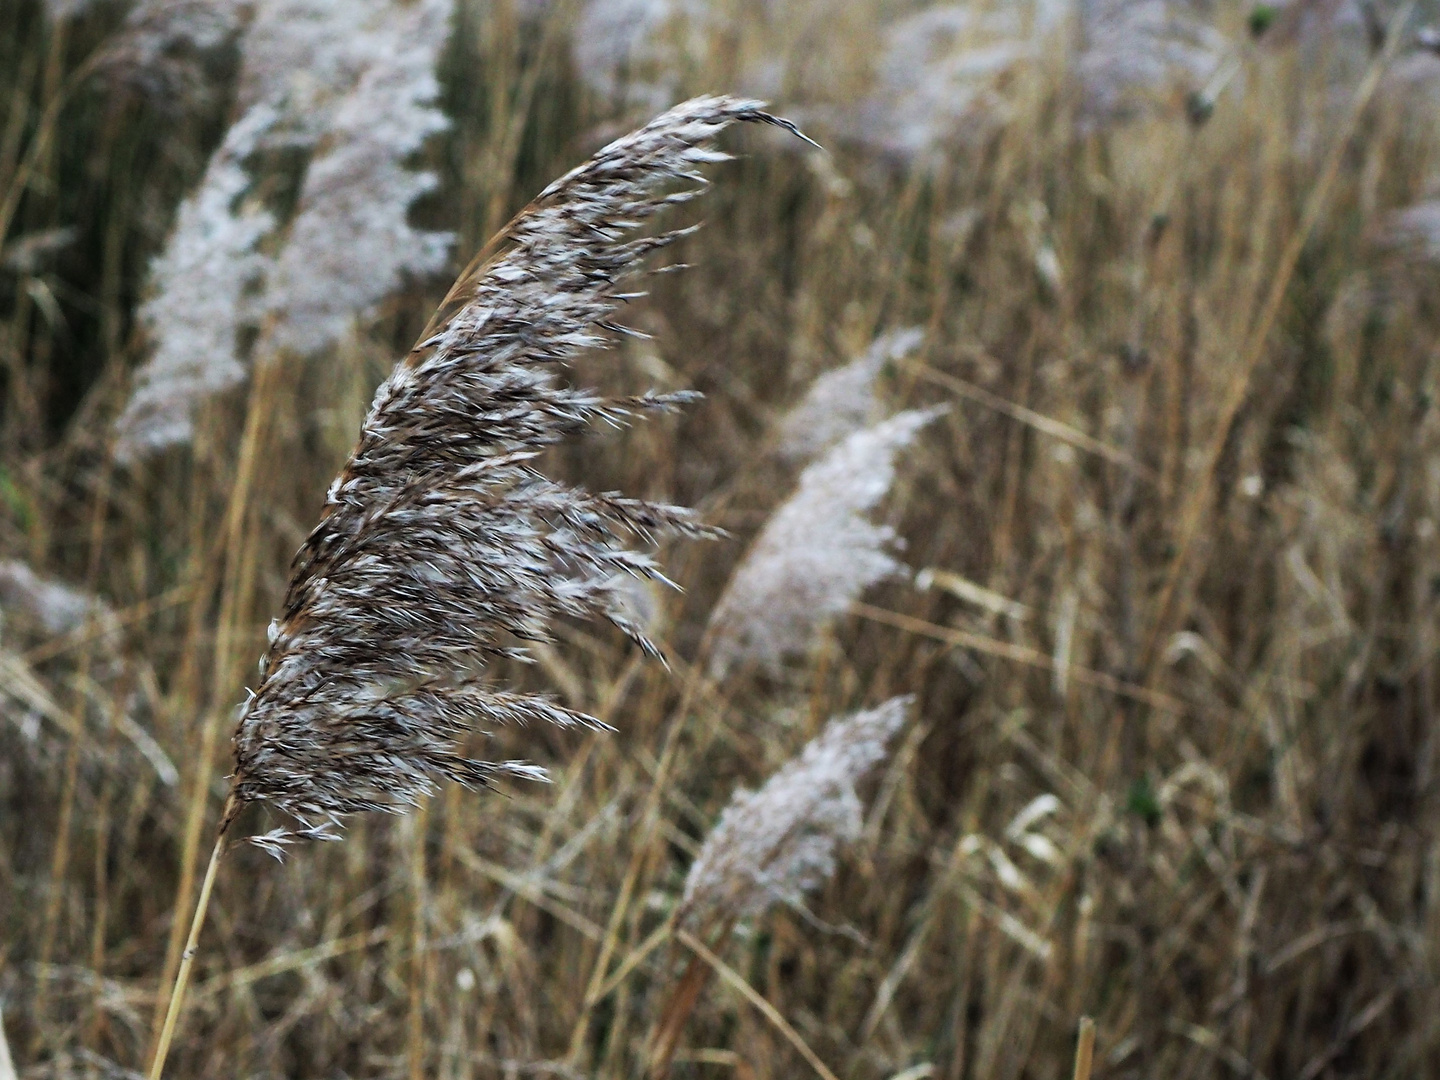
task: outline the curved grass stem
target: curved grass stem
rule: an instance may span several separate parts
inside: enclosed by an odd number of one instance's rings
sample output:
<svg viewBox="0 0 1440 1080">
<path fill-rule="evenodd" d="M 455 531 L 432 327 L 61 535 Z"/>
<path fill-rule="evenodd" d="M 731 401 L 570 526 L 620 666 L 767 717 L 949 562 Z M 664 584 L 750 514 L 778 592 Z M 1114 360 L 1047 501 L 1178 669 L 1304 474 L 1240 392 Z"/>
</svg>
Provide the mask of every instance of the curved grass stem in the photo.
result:
<svg viewBox="0 0 1440 1080">
<path fill-rule="evenodd" d="M 170 990 L 167 1008 L 162 1029 L 148 1073 L 148 1080 L 160 1080 L 184 1000 L 185 994 L 218 869 L 225 847 L 228 827 L 236 808 L 233 795 L 227 801 L 207 867 L 173 986 Z"/>
</svg>

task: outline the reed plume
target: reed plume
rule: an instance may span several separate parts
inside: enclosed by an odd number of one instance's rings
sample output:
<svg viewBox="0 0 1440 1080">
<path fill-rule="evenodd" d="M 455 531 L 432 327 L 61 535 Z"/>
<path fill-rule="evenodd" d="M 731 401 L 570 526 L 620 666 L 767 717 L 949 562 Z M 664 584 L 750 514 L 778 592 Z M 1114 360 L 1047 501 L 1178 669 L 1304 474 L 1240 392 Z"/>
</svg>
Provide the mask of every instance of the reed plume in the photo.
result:
<svg viewBox="0 0 1440 1080">
<path fill-rule="evenodd" d="M 563 725 L 596 723 L 543 697 L 501 691 L 485 682 L 485 661 L 515 652 L 512 642 L 547 641 L 555 618 L 607 617 L 650 653 L 656 649 L 626 613 L 617 574 L 664 581 L 651 555 L 630 545 L 670 534 L 708 535 L 689 509 L 572 488 L 542 475 L 531 463 L 536 455 L 589 422 L 672 408 L 694 398 L 689 392 L 615 399 L 558 384 L 550 368 L 602 344 L 640 261 L 686 233 L 682 228 L 629 239 L 628 234 L 667 205 L 688 200 L 703 190 L 697 166 L 725 158 L 708 144 L 734 120 L 785 125 L 749 101 L 704 97 L 675 108 L 551 185 L 492 242 L 456 285 L 417 346 L 378 390 L 352 457 L 328 493 L 322 520 L 297 555 L 282 617 L 272 625 L 260 688 L 246 704 L 235 739 L 237 801 L 267 801 L 305 823 L 300 832 L 322 837 L 342 814 L 411 804 L 440 777 L 483 786 L 497 771 L 536 776 L 533 766 L 470 760 L 457 753 L 453 741 L 474 725 L 539 719 Z"/>
<path fill-rule="evenodd" d="M 109 640 L 119 625 L 114 613 L 105 603 L 57 580 L 40 575 L 22 560 L 0 560 L 0 699 L 10 706 L 2 710 L 24 737 L 24 745 L 33 746 L 39 739 L 42 719 L 47 719 L 62 729 L 70 726 L 70 718 L 20 651 L 12 651 L 26 639 L 52 640 L 93 626 L 102 647 L 113 643 Z M 102 650 L 96 673 L 112 674 L 117 667 Z"/>
<path fill-rule="evenodd" d="M 27 564 L 18 559 L 0 560 L 0 617 L 15 613 L 31 622 L 39 630 L 53 638 L 79 630 L 88 622 L 93 622 L 96 634 L 104 640 L 112 637 L 119 628 L 115 613 L 102 600 L 55 579 L 39 575 Z"/>
<path fill-rule="evenodd" d="M 151 267 L 153 294 L 138 312 L 154 342 L 154 351 L 139 372 L 128 404 L 117 422 L 116 456 L 123 461 L 133 460 L 146 452 L 189 440 L 193 432 L 193 412 L 199 402 L 242 381 L 246 370 L 237 356 L 237 340 L 246 323 L 245 298 L 262 278 L 268 258 L 257 250 L 260 241 L 276 224 L 269 211 L 244 198 L 251 182 L 243 164 L 278 117 L 271 107 L 256 107 L 234 124 L 210 161 L 198 189 L 182 203 L 171 239 Z"/>
<path fill-rule="evenodd" d="M 853 117 L 841 122 L 859 142 L 903 163 L 930 165 L 958 145 L 971 145 L 990 132 L 1007 111 L 1005 84 L 1017 69 L 1040 59 L 1047 40 L 1064 21 L 1064 5 L 1042 2 L 1032 5 L 938 5 L 913 12 L 886 26 L 876 64 L 874 89 Z"/>
<path fill-rule="evenodd" d="M 144 94 L 148 101 L 166 111 L 204 100 L 210 94 L 200 59 L 230 39 L 239 28 L 248 6 L 245 0 L 141 0 L 132 7 L 112 40 L 105 47 L 98 67 L 112 85 L 127 86 Z"/>
<path fill-rule="evenodd" d="M 864 812 L 856 786 L 886 756 L 890 742 L 904 723 L 914 699 L 908 695 L 895 697 L 874 708 L 831 721 L 824 731 L 756 791 L 737 790 L 691 866 L 674 920 L 676 936 L 696 952 L 670 996 L 651 1038 L 648 1075 L 654 1080 L 667 1078 L 682 1033 L 701 996 L 711 970 L 703 961 L 701 939 L 713 935 L 717 951 L 738 921 L 758 917 L 779 901 L 803 911 L 803 896 L 833 877 L 837 847 L 860 837 Z"/>
<path fill-rule="evenodd" d="M 89 9 L 94 6 L 95 0 L 44 0 L 42 8 L 47 18 L 54 22 L 58 22 L 79 16 Z"/>
<path fill-rule="evenodd" d="M 85 657 L 83 679 L 73 670 L 68 676 L 93 702 L 169 788 L 179 781 L 174 763 L 144 725 L 152 705 L 146 690 L 127 675 L 119 615 L 103 599 L 36 571 L 22 560 L 0 560 L 0 699 L 12 701 L 20 708 L 8 716 L 32 744 L 38 737 L 40 720 L 44 717 L 62 729 L 70 727 L 70 720 L 23 655 L 11 651 L 20 639 L 54 646 L 58 639 L 69 639 Z M 114 748 L 103 743 L 87 744 L 83 751 L 108 768 L 115 767 Z"/>
<path fill-rule="evenodd" d="M 447 36 L 453 0 L 364 0 L 344 5 L 308 0 L 260 0 L 242 42 L 238 117 L 213 155 L 197 190 L 182 204 L 169 242 L 152 267 L 152 295 L 140 312 L 155 347 L 117 424 L 117 456 L 127 461 L 192 438 L 195 412 L 210 396 L 242 383 L 250 366 L 279 354 L 306 355 L 331 346 L 407 275 L 428 275 L 443 267 L 453 237 L 409 226 L 407 207 L 437 183 L 434 174 L 404 167 L 429 136 L 445 127 L 434 69 Z M 282 214 L 264 200 L 266 161 L 300 150 L 309 152 L 295 208 Z"/>
<path fill-rule="evenodd" d="M 690 867 L 677 919 L 698 928 L 717 920 L 729 921 L 756 917 L 778 902 L 798 906 L 806 894 L 834 875 L 836 847 L 859 838 L 863 809 L 855 786 L 885 757 L 890 741 L 904 723 L 914 696 L 899 696 L 869 710 L 832 720 L 823 732 L 756 791 L 737 791 Z"/>
<path fill-rule="evenodd" d="M 667 101 L 673 101 L 678 72 L 690 47 L 703 48 L 703 37 L 697 32 L 712 13 L 709 6 L 697 0 L 588 0 L 578 13 L 571 52 L 578 76 L 597 94 L 608 100 L 623 101 L 636 106 L 663 107 Z"/>
<path fill-rule="evenodd" d="M 865 352 L 848 363 L 818 376 L 801 400 L 785 415 L 780 427 L 779 452 L 787 460 L 798 463 L 811 460 L 870 423 L 878 407 L 876 383 L 886 365 L 904 358 L 916 350 L 923 339 L 923 330 L 911 327 L 887 332 L 876 338 Z"/>
<path fill-rule="evenodd" d="M 887 496 L 895 476 L 895 457 L 939 411 L 908 410 L 872 427 L 854 433 L 803 472 L 797 490 L 775 511 L 734 573 L 711 618 L 710 672 L 718 678 L 743 665 L 753 665 L 777 674 L 786 659 L 807 653 L 819 631 L 871 585 L 900 571 L 901 565 L 891 552 L 898 538 L 891 527 L 873 523 L 867 515 Z"/>
<path fill-rule="evenodd" d="M 489 762 L 465 756 L 459 740 L 478 726 L 538 720 L 564 725 L 600 723 L 543 696 L 503 690 L 488 680 L 488 663 L 497 657 L 523 655 L 524 642 L 548 641 L 555 619 L 605 617 L 651 654 L 657 650 L 631 618 L 617 576 L 666 581 L 651 553 L 636 547 L 669 535 L 707 536 L 710 531 L 686 508 L 577 489 L 544 476 L 533 463 L 538 454 L 590 423 L 667 410 L 694 398 L 691 393 L 615 398 L 561 384 L 554 368 L 605 344 L 641 262 L 691 230 L 679 228 L 634 235 L 655 214 L 704 191 L 700 166 L 727 159 L 712 141 L 733 122 L 760 122 L 800 133 L 753 101 L 704 96 L 676 107 L 551 184 L 484 248 L 455 284 L 415 347 L 378 389 L 350 461 L 328 490 L 323 515 L 295 558 L 283 613 L 271 626 L 260 686 L 244 704 L 234 738 L 234 780 L 151 1076 L 159 1076 L 226 832 L 241 806 L 264 801 L 298 822 L 256 839 L 273 853 L 298 836 L 331 839 L 342 816 L 362 810 L 402 811 L 444 779 L 482 787 L 498 774 L 540 778 L 544 770 L 519 762 Z"/>
<path fill-rule="evenodd" d="M 365 315 L 407 276 L 427 276 L 445 267 L 454 238 L 450 233 L 417 229 L 407 222 L 408 207 L 439 184 L 435 173 L 405 168 L 407 160 L 432 136 L 449 126 L 435 103 L 440 91 L 434 70 L 447 37 L 453 0 L 395 4 L 389 1 L 375 8 L 361 33 L 350 35 L 351 56 L 343 68 L 359 68 L 332 104 L 322 129 L 315 136 L 317 151 L 307 168 L 297 209 L 268 282 L 264 311 L 273 328 L 269 347 L 301 355 L 318 352 L 344 337 L 356 317 Z M 294 32 L 282 25 L 277 27 L 294 46 Z"/>
<path fill-rule="evenodd" d="M 1433 262 L 1440 261 L 1440 200 L 1429 199 L 1392 212 L 1386 218 L 1381 232 L 1382 238 L 1398 247 L 1405 249 L 1423 261 Z"/>
<path fill-rule="evenodd" d="M 1177 84 L 1194 92 L 1220 65 L 1229 45 L 1225 36 L 1199 16 L 1192 6 L 1170 0 L 1080 0 L 1078 11 L 1082 44 L 1074 59 L 1083 121 L 1089 127 L 1100 127 L 1142 114 L 1167 89 Z"/>
<path fill-rule="evenodd" d="M 4 1033 L 3 1024 L 3 1019 L 0 1019 L 0 1080 L 15 1080 L 17 1074 L 13 1065 Z"/>
</svg>

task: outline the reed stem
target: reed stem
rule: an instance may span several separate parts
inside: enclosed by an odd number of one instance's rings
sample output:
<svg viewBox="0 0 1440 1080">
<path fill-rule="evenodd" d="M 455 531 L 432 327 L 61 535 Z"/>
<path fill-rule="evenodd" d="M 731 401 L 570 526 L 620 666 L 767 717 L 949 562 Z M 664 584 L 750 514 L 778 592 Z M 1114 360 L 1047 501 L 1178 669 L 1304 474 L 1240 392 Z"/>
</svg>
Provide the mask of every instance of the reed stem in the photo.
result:
<svg viewBox="0 0 1440 1080">
<path fill-rule="evenodd" d="M 164 1022 L 148 1074 L 148 1080 L 160 1080 L 183 1002 L 201 931 L 203 927 L 219 864 L 225 848 L 227 830 L 235 812 L 235 801 L 232 795 L 226 802 L 225 809 L 205 874 L 174 983 L 171 989 Z"/>
<path fill-rule="evenodd" d="M 1079 1024 L 1077 1046 L 1072 1080 L 1090 1080 L 1093 1064 L 1096 1030 L 1094 1019 L 1087 1016 L 1081 1018 Z"/>
</svg>

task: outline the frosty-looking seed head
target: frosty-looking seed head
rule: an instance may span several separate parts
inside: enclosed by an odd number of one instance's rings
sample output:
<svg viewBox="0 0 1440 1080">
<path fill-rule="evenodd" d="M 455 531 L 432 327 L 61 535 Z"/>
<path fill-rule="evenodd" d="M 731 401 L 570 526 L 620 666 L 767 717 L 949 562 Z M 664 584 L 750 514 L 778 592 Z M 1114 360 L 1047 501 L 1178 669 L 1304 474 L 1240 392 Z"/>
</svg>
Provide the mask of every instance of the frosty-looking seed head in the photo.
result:
<svg viewBox="0 0 1440 1080">
<path fill-rule="evenodd" d="M 733 575 L 711 618 L 710 673 L 717 678 L 748 663 L 776 673 L 786 659 L 807 653 L 821 629 L 870 586 L 900 571 L 901 563 L 890 553 L 898 540 L 893 528 L 873 523 L 868 515 L 888 494 L 895 478 L 895 457 L 940 411 L 910 410 L 850 436 L 802 473 L 797 490 L 771 517 Z"/>
<path fill-rule="evenodd" d="M 836 847 L 859 838 L 864 812 L 855 786 L 886 756 L 889 744 L 904 722 L 914 698 L 896 697 L 875 708 L 836 720 L 757 791 L 738 790 L 707 839 L 687 875 L 679 918 L 698 927 L 715 919 L 730 920 L 758 916 L 777 901 L 798 906 L 804 895 L 834 875 Z"/>
<path fill-rule="evenodd" d="M 877 408 L 876 382 L 886 365 L 906 357 L 918 348 L 924 336 L 921 329 L 913 327 L 885 333 L 876 338 L 864 353 L 849 363 L 820 375 L 797 405 L 790 410 L 781 423 L 779 451 L 782 457 L 795 463 L 809 461 L 868 424 Z"/>
</svg>

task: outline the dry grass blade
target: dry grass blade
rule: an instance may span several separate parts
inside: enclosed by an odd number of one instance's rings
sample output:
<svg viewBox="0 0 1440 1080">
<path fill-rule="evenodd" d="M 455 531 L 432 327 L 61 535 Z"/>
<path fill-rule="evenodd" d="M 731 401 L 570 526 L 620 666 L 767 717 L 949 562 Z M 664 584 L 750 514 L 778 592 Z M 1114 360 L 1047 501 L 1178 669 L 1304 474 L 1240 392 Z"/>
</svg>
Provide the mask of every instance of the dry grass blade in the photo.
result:
<svg viewBox="0 0 1440 1080">
<path fill-rule="evenodd" d="M 1125 452 L 1098 440 L 1071 426 L 1007 400 L 963 379 L 936 370 L 918 361 L 902 361 L 906 368 L 920 378 L 951 391 L 962 398 L 976 402 L 1027 425 L 1044 434 L 1101 457 L 1134 473 L 1142 479 L 1152 482 L 1155 478 L 1152 471 Z"/>
<path fill-rule="evenodd" d="M 675 924 L 673 919 L 668 919 L 659 926 L 639 945 L 634 948 L 616 967 L 613 973 L 596 989 L 585 997 L 584 1005 L 589 1008 L 607 996 L 622 983 L 631 972 L 660 946 L 673 936 Z"/>
<path fill-rule="evenodd" d="M 1036 650 L 965 631 L 937 625 L 911 616 L 856 602 L 850 610 L 863 617 L 954 645 L 1054 672 L 1057 667 L 1054 658 Z M 1068 675 L 1076 681 L 1177 714 L 1185 712 L 1187 708 L 1185 702 L 1164 693 L 1118 679 L 1105 673 L 1067 664 Z"/>
<path fill-rule="evenodd" d="M 35 713 L 52 721 L 69 734 L 74 734 L 74 719 L 53 698 L 23 659 L 0 649 L 0 673 L 3 677 L 3 693 Z"/>
<path fill-rule="evenodd" d="M 155 597 L 113 612 L 114 622 L 102 618 L 72 630 L 26 650 L 23 656 L 27 662 L 35 664 L 52 659 L 63 654 L 90 646 L 121 629 L 127 628 L 171 607 L 188 602 L 192 597 L 193 588 L 188 585 L 181 585 Z"/>
<path fill-rule="evenodd" d="M 1080 1019 L 1074 1067 L 1072 1076 L 1074 1080 L 1090 1080 L 1093 1064 L 1096 1032 L 1095 1021 L 1087 1016 Z"/>
<path fill-rule="evenodd" d="M 586 918 L 546 894 L 540 884 L 524 875 L 516 873 L 482 858 L 462 848 L 457 853 L 458 860 L 468 868 L 494 881 L 589 939 L 597 942 L 603 939 L 604 931 Z"/>
<path fill-rule="evenodd" d="M 839 1080 L 776 1008 L 753 988 L 744 978 L 710 950 L 701 941 L 688 931 L 680 930 L 677 934 L 678 939 L 708 965 L 728 985 L 737 991 L 771 1023 L 801 1055 L 823 1080 Z"/>
<path fill-rule="evenodd" d="M 195 996 L 202 998 L 245 986 L 260 980 L 314 965 L 345 954 L 379 945 L 391 938 L 390 927 L 380 927 L 294 951 L 287 951 L 259 962 L 218 975 L 197 986 L 194 992 Z"/>
</svg>

